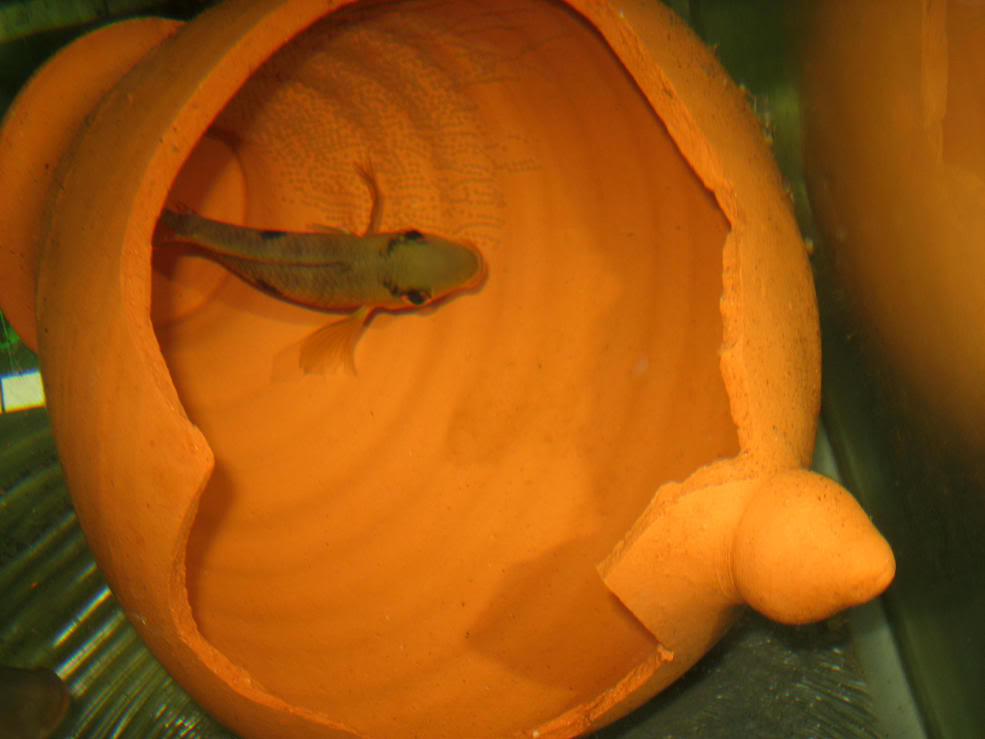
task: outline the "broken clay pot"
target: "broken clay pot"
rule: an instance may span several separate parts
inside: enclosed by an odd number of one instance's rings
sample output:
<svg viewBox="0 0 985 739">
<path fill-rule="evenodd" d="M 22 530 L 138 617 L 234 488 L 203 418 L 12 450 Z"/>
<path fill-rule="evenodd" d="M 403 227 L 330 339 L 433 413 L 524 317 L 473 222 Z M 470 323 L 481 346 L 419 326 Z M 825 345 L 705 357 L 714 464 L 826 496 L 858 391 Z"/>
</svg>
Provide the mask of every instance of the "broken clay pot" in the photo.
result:
<svg viewBox="0 0 985 739">
<path fill-rule="evenodd" d="M 621 717 L 678 678 L 722 635 L 744 602 L 788 624 L 816 620 L 878 595 L 894 576 L 893 554 L 848 493 L 808 471 L 820 396 L 818 324 L 806 256 L 776 169 L 743 94 L 682 22 L 659 3 L 544 2 L 369 3 L 243 2 L 220 4 L 179 29 L 144 20 L 145 55 L 113 68 L 114 84 L 89 79 L 87 67 L 56 61 L 29 86 L 6 120 L 0 157 L 50 91 L 73 95 L 75 115 L 53 134 L 65 152 L 20 151 L 21 173 L 62 160 L 30 207 L 0 215 L 22 237 L 3 259 L 22 266 L 15 302 L 3 306 L 25 338 L 33 314 L 52 422 L 75 505 L 95 556 L 129 617 L 156 656 L 201 704 L 244 736 L 574 736 Z M 202 258 L 151 252 L 153 225 L 166 202 L 256 228 L 301 230 L 317 222 L 362 232 L 371 203 L 354 166 L 371 162 L 385 199 L 382 229 L 416 228 L 476 244 L 490 266 L 483 290 L 421 313 L 377 315 L 357 346 L 359 374 L 271 380 L 273 358 L 326 317 L 260 294 Z M 79 44 L 121 42 L 105 28 Z"/>
</svg>

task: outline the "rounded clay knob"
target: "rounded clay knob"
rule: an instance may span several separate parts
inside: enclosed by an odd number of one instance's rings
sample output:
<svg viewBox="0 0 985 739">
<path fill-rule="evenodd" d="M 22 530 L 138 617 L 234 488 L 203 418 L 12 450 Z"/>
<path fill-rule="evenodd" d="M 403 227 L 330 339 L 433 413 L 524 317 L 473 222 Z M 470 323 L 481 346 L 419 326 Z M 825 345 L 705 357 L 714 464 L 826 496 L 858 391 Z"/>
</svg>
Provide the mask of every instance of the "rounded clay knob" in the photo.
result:
<svg viewBox="0 0 985 739">
<path fill-rule="evenodd" d="M 886 588 L 895 575 L 895 561 L 890 547 L 852 496 L 832 480 L 805 470 L 791 470 L 766 479 L 753 494 L 737 527 L 733 550 L 733 572 L 737 589 L 745 602 L 771 619 L 788 624 L 801 624 L 825 618 L 842 609 L 868 601 Z"/>
</svg>

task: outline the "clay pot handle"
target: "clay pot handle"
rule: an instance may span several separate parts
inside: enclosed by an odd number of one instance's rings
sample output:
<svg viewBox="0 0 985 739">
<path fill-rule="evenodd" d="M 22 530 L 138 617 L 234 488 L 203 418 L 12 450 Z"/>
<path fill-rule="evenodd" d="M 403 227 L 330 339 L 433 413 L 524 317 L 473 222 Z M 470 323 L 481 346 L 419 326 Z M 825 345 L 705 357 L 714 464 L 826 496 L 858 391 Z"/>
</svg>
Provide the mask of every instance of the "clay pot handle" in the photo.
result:
<svg viewBox="0 0 985 739">
<path fill-rule="evenodd" d="M 895 560 L 888 544 L 850 493 L 830 479 L 806 470 L 793 470 L 776 475 L 759 485 L 749 502 L 739 523 L 733 544 L 732 571 L 737 589 L 743 601 L 771 619 L 788 624 L 800 624 L 820 620 L 846 608 L 868 601 L 887 588 L 895 573 Z"/>
<path fill-rule="evenodd" d="M 875 597 L 889 585 L 896 571 L 891 549 L 853 497 L 834 481 L 805 470 L 788 470 L 763 478 L 696 484 L 692 481 L 664 485 L 634 528 L 598 568 L 605 584 L 663 645 L 676 652 L 707 648 L 725 632 L 740 604 L 748 604 L 771 619 L 790 624 L 811 623 Z"/>
</svg>

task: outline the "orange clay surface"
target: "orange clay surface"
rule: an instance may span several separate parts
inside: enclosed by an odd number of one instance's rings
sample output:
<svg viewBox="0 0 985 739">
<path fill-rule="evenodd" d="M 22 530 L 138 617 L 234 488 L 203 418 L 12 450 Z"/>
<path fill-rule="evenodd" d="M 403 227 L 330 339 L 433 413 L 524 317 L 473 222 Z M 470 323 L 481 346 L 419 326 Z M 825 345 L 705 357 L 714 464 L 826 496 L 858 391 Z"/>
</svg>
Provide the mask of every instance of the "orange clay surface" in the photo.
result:
<svg viewBox="0 0 985 739">
<path fill-rule="evenodd" d="M 979 449 L 985 444 L 981 421 L 985 408 L 985 346 L 978 326 L 985 309 L 985 252 L 980 248 L 985 235 L 985 97 L 980 93 L 985 85 L 985 7 L 980 3 L 956 1 L 927 4 L 911 0 L 887 6 L 877 1 L 851 2 L 840 0 L 819 5 L 811 23 L 813 39 L 805 78 L 806 146 L 814 211 L 851 304 L 891 364 L 920 393 L 920 401 L 932 409 L 943 429 L 954 427 Z"/>
<path fill-rule="evenodd" d="M 685 26 L 660 4 L 528 1 L 353 5 L 319 19 L 312 2 L 220 4 L 165 40 L 110 91 L 69 149 L 41 217 L 41 241 L 27 239 L 10 255 L 38 285 L 37 304 L 23 287 L 10 315 L 38 315 L 38 343 L 59 450 L 86 536 L 128 616 L 166 667 L 207 709 L 245 736 L 573 736 L 625 714 L 681 675 L 722 634 L 743 602 L 788 623 L 814 620 L 879 594 L 893 576 L 892 553 L 847 492 L 799 468 L 810 459 L 819 393 L 817 317 L 805 254 L 767 148 L 742 94 Z M 356 349 L 359 374 L 271 379 L 275 356 L 327 317 L 267 297 L 196 257 L 150 253 L 154 223 L 166 200 L 208 216 L 261 228 L 302 229 L 315 222 L 362 232 L 371 204 L 354 165 L 371 161 L 385 199 L 382 229 L 413 228 L 476 244 L 490 266 L 484 288 L 423 311 L 375 316 Z M 71 64 L 43 89 L 70 85 Z M 1 214 L 30 233 L 27 215 Z"/>
</svg>

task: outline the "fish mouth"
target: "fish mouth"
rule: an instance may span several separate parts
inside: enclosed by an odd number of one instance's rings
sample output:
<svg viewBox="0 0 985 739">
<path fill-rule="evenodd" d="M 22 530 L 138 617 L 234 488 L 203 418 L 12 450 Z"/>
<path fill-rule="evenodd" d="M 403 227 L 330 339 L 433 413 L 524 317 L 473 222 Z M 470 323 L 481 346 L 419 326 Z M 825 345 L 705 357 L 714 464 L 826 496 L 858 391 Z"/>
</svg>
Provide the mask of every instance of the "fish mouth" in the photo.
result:
<svg viewBox="0 0 985 739">
<path fill-rule="evenodd" d="M 472 277 L 465 281 L 460 288 L 453 292 L 470 292 L 475 291 L 483 287 L 488 277 L 488 264 L 481 252 L 475 245 L 469 242 L 460 242 L 462 246 L 471 252 L 476 260 L 478 268 Z"/>
</svg>

